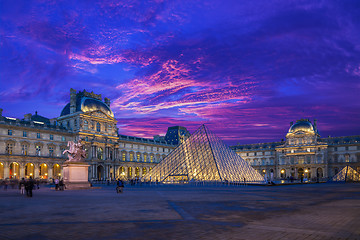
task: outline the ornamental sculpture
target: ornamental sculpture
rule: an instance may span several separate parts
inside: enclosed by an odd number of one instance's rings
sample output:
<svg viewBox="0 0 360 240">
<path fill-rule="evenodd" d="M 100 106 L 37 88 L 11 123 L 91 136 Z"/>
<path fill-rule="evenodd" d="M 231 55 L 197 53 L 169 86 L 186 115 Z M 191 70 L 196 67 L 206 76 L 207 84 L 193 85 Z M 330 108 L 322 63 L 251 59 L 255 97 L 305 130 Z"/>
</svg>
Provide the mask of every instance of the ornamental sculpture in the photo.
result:
<svg viewBox="0 0 360 240">
<path fill-rule="evenodd" d="M 69 149 L 64 151 L 63 154 L 68 153 L 68 158 L 67 162 L 80 162 L 86 157 L 86 153 L 84 149 L 83 150 L 83 146 L 79 140 L 77 143 L 72 141 L 68 141 L 67 147 L 68 145 Z"/>
</svg>

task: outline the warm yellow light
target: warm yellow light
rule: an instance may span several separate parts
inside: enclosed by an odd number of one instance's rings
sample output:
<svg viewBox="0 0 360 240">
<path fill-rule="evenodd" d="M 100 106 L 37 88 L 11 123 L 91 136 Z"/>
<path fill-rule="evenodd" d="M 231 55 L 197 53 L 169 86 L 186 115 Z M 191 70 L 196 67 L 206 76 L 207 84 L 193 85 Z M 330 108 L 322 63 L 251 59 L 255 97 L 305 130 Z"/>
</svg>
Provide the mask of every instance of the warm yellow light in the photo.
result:
<svg viewBox="0 0 360 240">
<path fill-rule="evenodd" d="M 281 173 L 284 173 L 285 171 L 286 170 L 281 170 Z"/>
<path fill-rule="evenodd" d="M 305 169 L 305 173 L 308 173 L 308 169 Z"/>
<path fill-rule="evenodd" d="M 33 166 L 32 162 L 30 165 Z"/>
<path fill-rule="evenodd" d="M 14 173 L 14 176 L 18 175 L 16 174 L 18 173 Z"/>
<path fill-rule="evenodd" d="M 0 165 L 3 165 L 3 163 L 0 163 Z"/>
<path fill-rule="evenodd" d="M 61 176 L 61 173 L 58 173 L 58 176 Z"/>
<path fill-rule="evenodd" d="M 44 164 L 45 167 L 48 165 Z"/>
<path fill-rule="evenodd" d="M 265 173 L 266 171 L 264 168 L 263 172 Z"/>
<path fill-rule="evenodd" d="M 45 173 L 45 177 L 46 176 L 49 174 Z"/>
<path fill-rule="evenodd" d="M 31 176 L 34 174 L 30 173 L 30 177 Z"/>
</svg>

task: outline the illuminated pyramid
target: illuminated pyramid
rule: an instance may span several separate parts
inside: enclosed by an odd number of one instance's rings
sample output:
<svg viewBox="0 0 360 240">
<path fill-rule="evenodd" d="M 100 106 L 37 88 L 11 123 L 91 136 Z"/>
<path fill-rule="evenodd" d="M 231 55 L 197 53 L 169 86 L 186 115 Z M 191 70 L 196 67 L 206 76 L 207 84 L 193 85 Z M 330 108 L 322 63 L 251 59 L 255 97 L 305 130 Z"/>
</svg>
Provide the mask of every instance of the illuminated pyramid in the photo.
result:
<svg viewBox="0 0 360 240">
<path fill-rule="evenodd" d="M 235 182 L 260 183 L 265 183 L 264 177 L 254 169 L 236 153 L 227 146 L 203 124 L 198 130 L 182 143 L 148 173 L 144 176 L 144 180 L 149 181 L 169 182 L 190 181 L 222 181 Z"/>
<path fill-rule="evenodd" d="M 330 180 L 333 181 L 342 181 L 346 182 L 355 181 L 360 181 L 360 174 L 352 168 L 350 166 L 346 166 L 337 174 Z"/>
</svg>

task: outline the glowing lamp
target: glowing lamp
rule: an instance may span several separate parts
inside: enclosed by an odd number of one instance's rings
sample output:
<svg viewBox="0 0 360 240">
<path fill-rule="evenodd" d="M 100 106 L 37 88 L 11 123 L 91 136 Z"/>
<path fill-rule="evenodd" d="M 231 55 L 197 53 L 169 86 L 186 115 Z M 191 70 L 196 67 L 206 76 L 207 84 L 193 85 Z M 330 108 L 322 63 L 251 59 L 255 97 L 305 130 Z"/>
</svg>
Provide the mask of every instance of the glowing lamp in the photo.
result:
<svg viewBox="0 0 360 240">
<path fill-rule="evenodd" d="M 305 169 L 305 173 L 308 173 L 308 169 Z"/>
<path fill-rule="evenodd" d="M 284 173 L 286 171 L 282 169 L 281 172 L 282 173 Z"/>
</svg>

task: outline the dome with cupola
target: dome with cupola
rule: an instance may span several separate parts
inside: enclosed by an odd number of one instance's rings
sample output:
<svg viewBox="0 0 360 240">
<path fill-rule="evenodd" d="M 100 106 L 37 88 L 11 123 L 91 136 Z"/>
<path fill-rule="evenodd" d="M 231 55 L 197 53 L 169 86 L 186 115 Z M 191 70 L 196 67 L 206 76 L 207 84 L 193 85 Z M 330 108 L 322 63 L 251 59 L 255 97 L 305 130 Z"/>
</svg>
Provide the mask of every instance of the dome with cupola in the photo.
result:
<svg viewBox="0 0 360 240">
<path fill-rule="evenodd" d="M 84 91 L 77 93 L 71 92 L 72 95 L 70 103 L 67 104 L 63 109 L 60 116 L 64 116 L 74 112 L 78 112 L 81 111 L 85 113 L 89 112 L 100 111 L 113 118 L 114 118 L 114 114 L 110 108 L 110 100 L 106 98 L 104 103 L 101 99 L 101 95 L 98 95 L 91 92 L 92 93 L 86 92 L 84 89 Z M 71 102 L 72 100 L 74 109 L 72 112 L 71 109 Z"/>
</svg>

